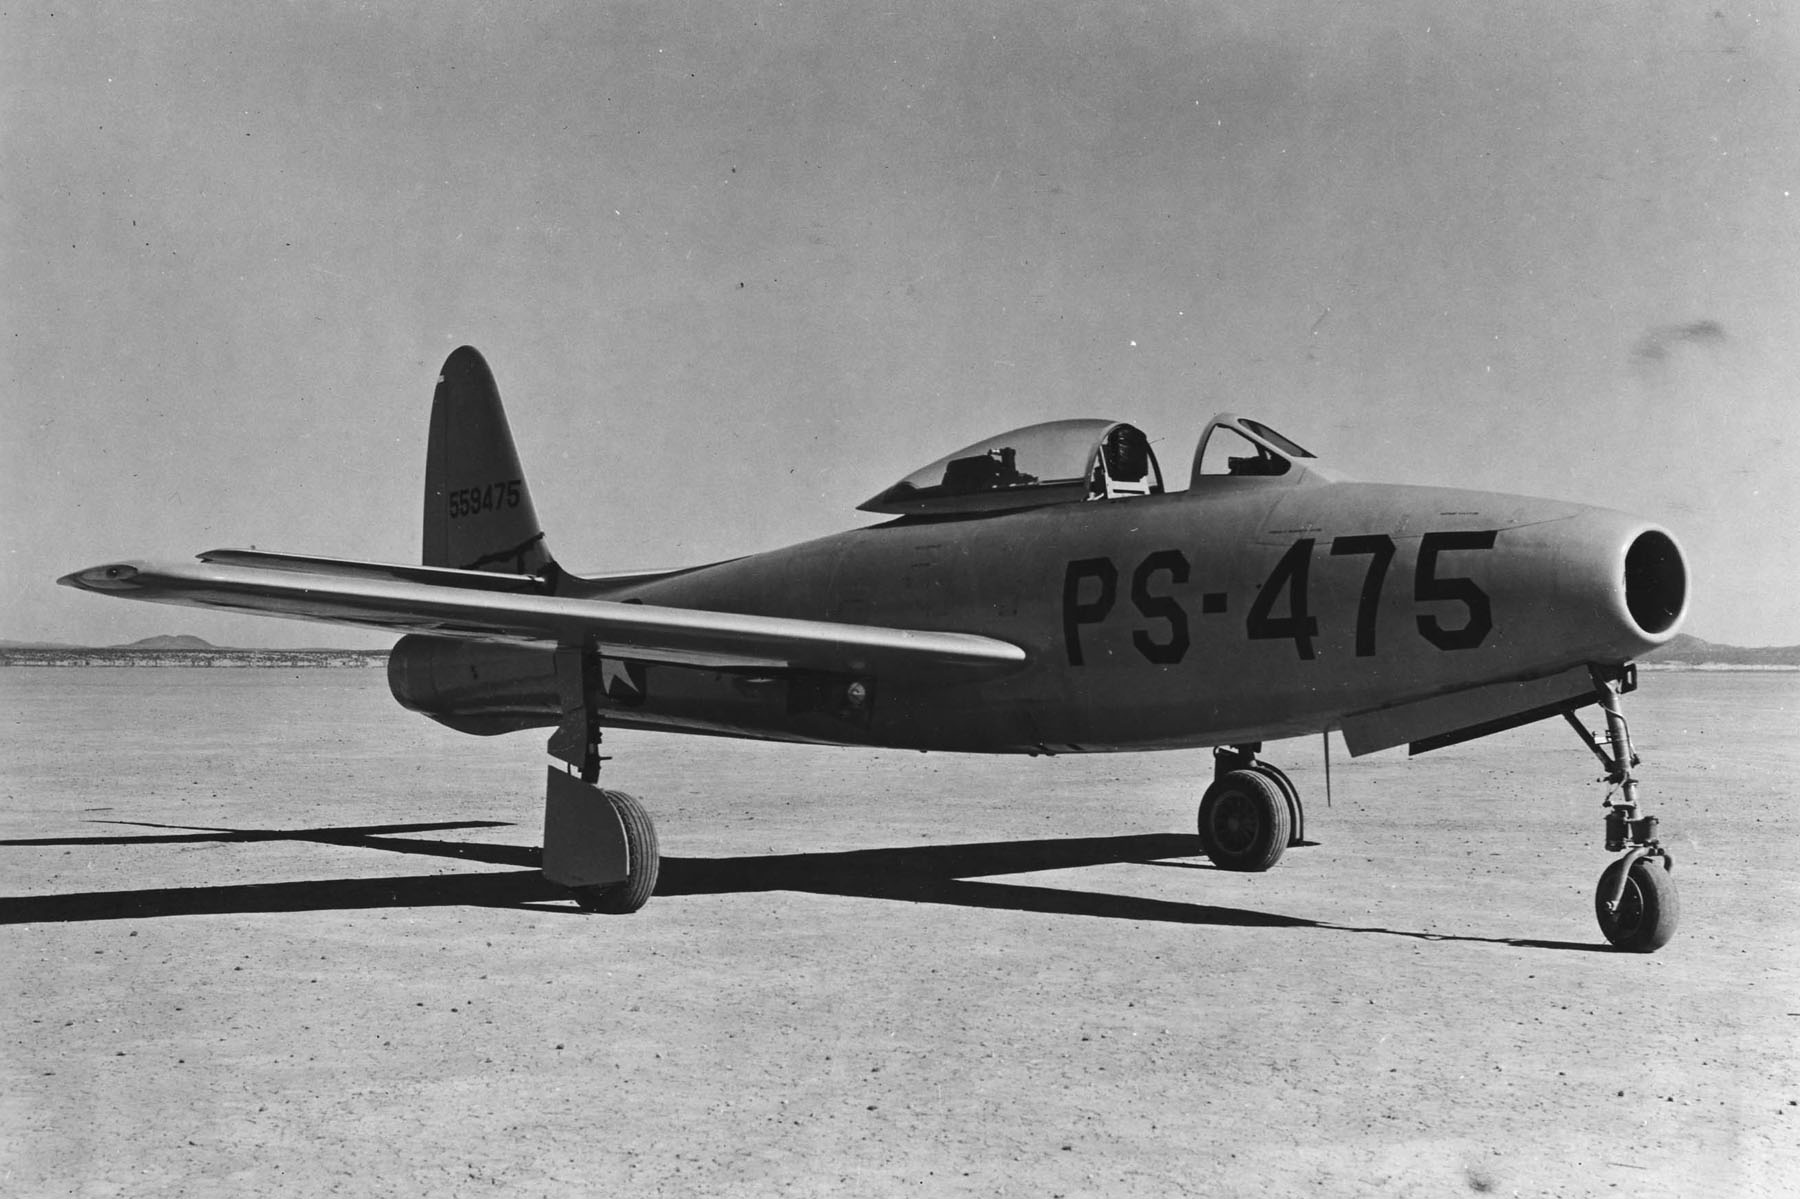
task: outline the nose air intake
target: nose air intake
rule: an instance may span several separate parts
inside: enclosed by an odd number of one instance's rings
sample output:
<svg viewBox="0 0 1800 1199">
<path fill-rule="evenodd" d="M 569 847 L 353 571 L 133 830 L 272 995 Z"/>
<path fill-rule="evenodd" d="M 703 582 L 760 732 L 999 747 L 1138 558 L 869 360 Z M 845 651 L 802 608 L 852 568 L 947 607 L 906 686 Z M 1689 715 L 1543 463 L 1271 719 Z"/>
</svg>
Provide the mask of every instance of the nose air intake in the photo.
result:
<svg viewBox="0 0 1800 1199">
<path fill-rule="evenodd" d="M 1624 580 L 1626 603 L 1631 617 L 1645 634 L 1658 636 L 1672 629 L 1679 621 L 1684 611 L 1687 597 L 1687 570 L 1679 549 L 1671 537 L 1659 530 L 1648 530 L 1638 535 L 1629 546 L 1625 559 Z"/>
</svg>

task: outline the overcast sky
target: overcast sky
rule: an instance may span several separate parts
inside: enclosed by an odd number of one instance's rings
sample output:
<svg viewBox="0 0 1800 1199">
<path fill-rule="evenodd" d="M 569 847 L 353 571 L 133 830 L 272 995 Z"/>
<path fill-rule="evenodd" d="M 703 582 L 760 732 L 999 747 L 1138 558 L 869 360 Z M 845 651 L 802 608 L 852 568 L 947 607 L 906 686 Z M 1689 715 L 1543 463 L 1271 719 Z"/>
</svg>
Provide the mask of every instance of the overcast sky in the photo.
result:
<svg viewBox="0 0 1800 1199">
<path fill-rule="evenodd" d="M 11 5 L 0 19 L 1 461 L 12 500 L 0 531 L 0 637 L 103 643 L 184 631 L 227 645 L 387 644 L 373 634 L 111 601 L 54 587 L 56 575 L 118 557 L 178 558 L 221 545 L 416 562 L 427 412 L 438 364 L 459 343 L 476 344 L 493 364 L 554 553 L 573 570 L 673 566 L 765 549 L 866 521 L 853 506 L 916 467 L 984 434 L 1042 419 L 1085 415 L 1134 420 L 1180 479 L 1203 421 L 1220 409 L 1258 416 L 1355 476 L 1546 495 L 1622 508 L 1665 522 L 1685 543 L 1697 578 L 1688 632 L 1735 644 L 1800 643 L 1800 38 L 1777 4 L 1683 5 L 1004 4 L 808 5 L 238 4 Z"/>
</svg>

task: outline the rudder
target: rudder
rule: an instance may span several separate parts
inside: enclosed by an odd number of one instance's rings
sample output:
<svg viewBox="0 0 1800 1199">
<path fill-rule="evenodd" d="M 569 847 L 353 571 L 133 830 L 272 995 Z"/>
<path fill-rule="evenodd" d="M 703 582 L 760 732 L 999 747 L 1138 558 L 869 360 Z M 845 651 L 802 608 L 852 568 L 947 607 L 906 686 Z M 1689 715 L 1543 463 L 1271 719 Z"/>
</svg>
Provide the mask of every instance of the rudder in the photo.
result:
<svg viewBox="0 0 1800 1199">
<path fill-rule="evenodd" d="M 519 574 L 554 574 L 556 567 L 544 539 L 492 373 L 479 351 L 465 345 L 452 352 L 443 365 L 435 391 L 430 422 L 424 499 L 422 564 L 426 565 Z"/>
</svg>

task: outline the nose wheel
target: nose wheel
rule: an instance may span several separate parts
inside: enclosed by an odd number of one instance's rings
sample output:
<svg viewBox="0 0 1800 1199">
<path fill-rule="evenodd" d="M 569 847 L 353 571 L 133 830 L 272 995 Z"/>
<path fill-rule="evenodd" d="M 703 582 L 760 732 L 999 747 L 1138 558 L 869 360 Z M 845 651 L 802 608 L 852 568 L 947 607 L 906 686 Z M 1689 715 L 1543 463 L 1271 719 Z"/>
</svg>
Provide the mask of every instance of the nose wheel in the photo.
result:
<svg viewBox="0 0 1800 1199">
<path fill-rule="evenodd" d="M 1629 952 L 1653 952 L 1673 937 L 1679 917 L 1679 901 L 1673 878 L 1673 858 L 1656 838 L 1658 818 L 1640 814 L 1633 768 L 1641 761 L 1633 750 L 1619 697 L 1635 687 L 1635 669 L 1629 667 L 1611 674 L 1591 668 L 1598 699 L 1607 723 L 1603 743 L 1571 711 L 1564 716 L 1607 771 L 1603 779 L 1612 787 L 1604 803 L 1607 851 L 1624 854 L 1603 872 L 1596 889 L 1595 910 L 1602 933 L 1613 946 Z"/>
<path fill-rule="evenodd" d="M 1672 875 L 1672 861 L 1668 858 L 1633 858 L 1628 855 L 1610 865 L 1600 878 L 1595 895 L 1596 918 L 1609 943 L 1625 951 L 1650 952 L 1662 946 L 1674 935 L 1679 915 L 1678 895 Z"/>
</svg>

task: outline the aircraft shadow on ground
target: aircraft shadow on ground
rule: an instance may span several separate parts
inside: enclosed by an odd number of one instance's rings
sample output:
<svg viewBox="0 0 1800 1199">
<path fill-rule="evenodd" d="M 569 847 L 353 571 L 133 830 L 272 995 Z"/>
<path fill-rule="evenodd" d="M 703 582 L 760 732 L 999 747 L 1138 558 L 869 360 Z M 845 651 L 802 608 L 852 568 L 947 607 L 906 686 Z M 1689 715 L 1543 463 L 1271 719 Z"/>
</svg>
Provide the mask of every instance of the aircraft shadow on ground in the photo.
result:
<svg viewBox="0 0 1800 1199">
<path fill-rule="evenodd" d="M 1524 939 L 1474 937 L 1348 925 L 1253 910 L 1038 885 L 985 881 L 991 876 L 1120 864 L 1177 865 L 1210 870 L 1206 863 L 1170 861 L 1201 854 L 1198 836 L 1174 834 L 1146 834 L 711 858 L 663 857 L 657 897 L 784 891 L 968 907 L 1194 925 L 1314 929 L 1567 950 L 1606 951 L 1606 945 Z M 538 848 L 399 835 L 508 826 L 506 821 L 464 821 L 290 830 L 208 829 L 116 822 L 171 832 L 0 841 L 0 847 L 110 846 L 288 841 L 345 846 L 519 867 L 502 871 L 0 897 L 0 925 L 229 914 L 447 906 L 518 908 L 578 914 L 565 889 L 542 879 Z"/>
</svg>

